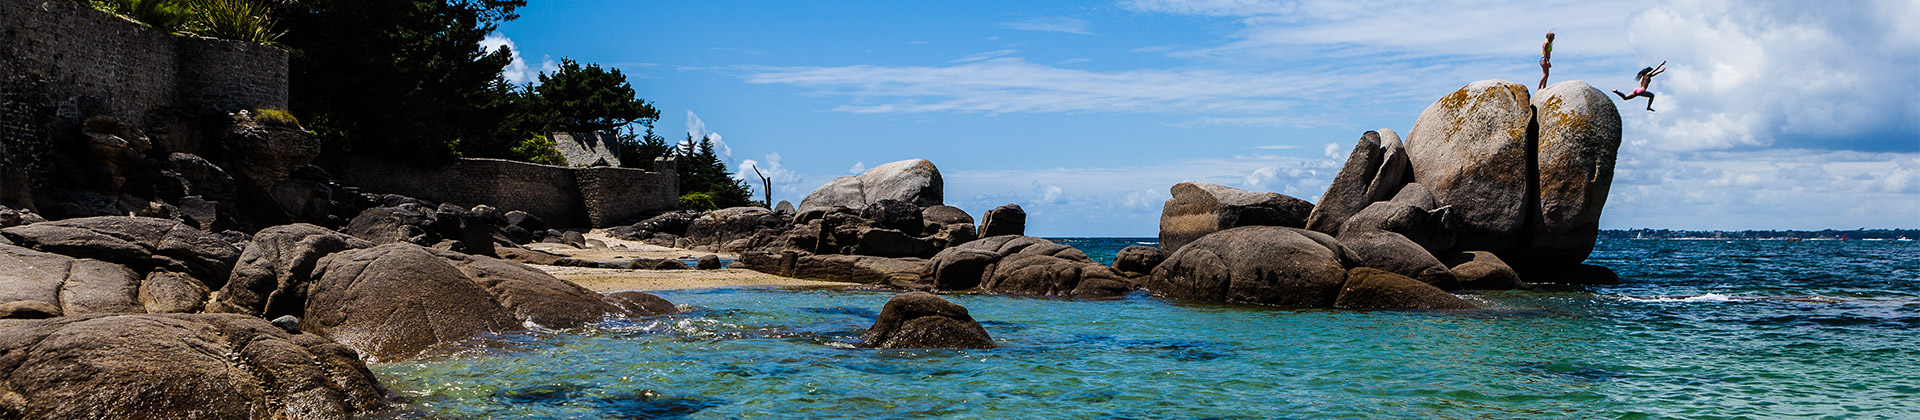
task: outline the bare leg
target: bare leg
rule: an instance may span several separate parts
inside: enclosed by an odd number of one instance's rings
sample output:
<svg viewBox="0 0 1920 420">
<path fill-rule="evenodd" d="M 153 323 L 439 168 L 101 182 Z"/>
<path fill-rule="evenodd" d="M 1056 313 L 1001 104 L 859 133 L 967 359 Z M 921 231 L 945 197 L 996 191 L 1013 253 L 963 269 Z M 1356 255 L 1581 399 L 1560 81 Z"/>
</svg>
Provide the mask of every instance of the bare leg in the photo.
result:
<svg viewBox="0 0 1920 420">
<path fill-rule="evenodd" d="M 1646 109 L 1651 112 L 1656 112 L 1652 107 L 1651 109 L 1651 104 L 1656 96 L 1650 92 L 1642 94 L 1649 99 Z"/>
<path fill-rule="evenodd" d="M 1540 81 L 1538 90 L 1544 90 L 1547 81 L 1549 76 L 1549 66 L 1542 65 L 1542 69 L 1543 75 Z"/>
</svg>

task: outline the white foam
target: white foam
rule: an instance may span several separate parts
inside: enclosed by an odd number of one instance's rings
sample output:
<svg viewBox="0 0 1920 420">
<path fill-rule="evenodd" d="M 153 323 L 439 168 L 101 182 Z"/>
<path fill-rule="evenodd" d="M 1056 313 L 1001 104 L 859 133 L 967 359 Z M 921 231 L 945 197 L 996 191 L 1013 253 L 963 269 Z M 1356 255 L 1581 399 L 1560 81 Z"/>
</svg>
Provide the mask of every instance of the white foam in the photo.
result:
<svg viewBox="0 0 1920 420">
<path fill-rule="evenodd" d="M 1733 300 L 1730 296 L 1716 293 L 1707 293 L 1695 296 L 1672 296 L 1650 297 L 1619 296 L 1625 300 L 1640 302 L 1725 302 Z"/>
</svg>

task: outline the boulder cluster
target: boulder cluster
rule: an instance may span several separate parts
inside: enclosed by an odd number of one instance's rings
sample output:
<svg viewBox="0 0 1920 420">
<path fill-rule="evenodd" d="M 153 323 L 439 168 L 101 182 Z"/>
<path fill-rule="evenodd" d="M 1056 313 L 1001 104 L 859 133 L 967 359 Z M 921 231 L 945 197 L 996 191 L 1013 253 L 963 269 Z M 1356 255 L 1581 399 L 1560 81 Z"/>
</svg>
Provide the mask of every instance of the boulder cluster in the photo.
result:
<svg viewBox="0 0 1920 420">
<path fill-rule="evenodd" d="M 625 292 L 604 296 L 531 267 L 488 255 L 517 247 L 503 228 L 517 226 L 487 209 L 461 209 L 408 201 L 365 210 L 345 232 L 303 223 L 267 227 L 252 235 L 223 236 L 177 220 L 131 216 L 100 216 L 36 222 L 0 229 L 0 373 L 0 418 L 344 418 L 384 406 L 387 396 L 363 363 L 412 359 L 434 348 L 482 335 L 534 328 L 571 328 L 607 319 L 676 313 L 675 305 L 645 293 Z"/>
<path fill-rule="evenodd" d="M 1581 264 L 1592 250 L 1621 135 L 1618 111 L 1602 92 L 1580 81 L 1561 82 L 1531 97 L 1523 84 L 1491 80 L 1472 83 L 1435 102 L 1422 114 L 1404 143 L 1396 132 L 1385 129 L 1364 133 L 1317 206 L 1274 193 L 1255 193 L 1217 185 L 1188 182 L 1174 186 L 1162 216 L 1161 247 L 1169 254 L 1153 269 L 1145 287 L 1160 296 L 1183 299 L 1303 307 L 1449 309 L 1475 306 L 1447 292 L 1464 289 L 1511 289 L 1535 283 L 1589 283 L 1618 281 L 1606 268 Z M 1144 270 L 1151 256 L 1143 255 L 1128 270 Z"/>
</svg>

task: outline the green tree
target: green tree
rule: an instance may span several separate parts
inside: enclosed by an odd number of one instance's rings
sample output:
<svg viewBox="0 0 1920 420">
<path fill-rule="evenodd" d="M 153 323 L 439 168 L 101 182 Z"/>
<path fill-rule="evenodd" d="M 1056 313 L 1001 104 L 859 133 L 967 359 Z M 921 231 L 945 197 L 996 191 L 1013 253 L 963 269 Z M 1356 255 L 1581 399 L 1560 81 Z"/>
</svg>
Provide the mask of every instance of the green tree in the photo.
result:
<svg viewBox="0 0 1920 420">
<path fill-rule="evenodd" d="M 463 139 L 487 139 L 499 134 L 497 122 L 513 111 L 510 107 L 494 106 L 507 91 L 499 75 L 512 56 L 508 49 L 486 52 L 479 43 L 500 22 L 517 18 L 513 11 L 525 5 L 525 0 L 307 0 L 289 3 L 278 17 L 286 34 L 278 40 L 290 48 L 290 111 L 303 117 L 309 127 L 322 135 L 333 157 L 345 152 L 444 162 L 457 156 L 456 147 Z M 512 136 L 500 142 L 524 140 L 526 136 Z"/>
<path fill-rule="evenodd" d="M 573 60 L 563 58 L 557 71 L 550 75 L 545 73 L 539 75 L 540 84 L 534 88 L 557 128 L 567 130 L 605 132 L 637 123 L 650 127 L 660 115 L 657 109 L 638 97 L 624 75 L 617 69 L 604 69 L 596 64 L 581 65 Z"/>
<path fill-rule="evenodd" d="M 743 181 L 733 178 L 727 169 L 725 163 L 719 159 L 713 148 L 713 144 L 710 138 L 703 138 L 695 141 L 689 133 L 687 140 L 675 152 L 678 163 L 680 194 L 687 195 L 704 192 L 719 208 L 753 205 L 751 190 Z"/>
<path fill-rule="evenodd" d="M 621 159 L 621 166 L 631 168 L 651 169 L 653 160 L 660 157 L 666 157 L 676 149 L 666 143 L 663 137 L 654 133 L 653 128 L 649 123 L 642 135 L 636 135 L 630 132 L 624 133 L 619 136 L 619 148 L 618 153 Z"/>
</svg>

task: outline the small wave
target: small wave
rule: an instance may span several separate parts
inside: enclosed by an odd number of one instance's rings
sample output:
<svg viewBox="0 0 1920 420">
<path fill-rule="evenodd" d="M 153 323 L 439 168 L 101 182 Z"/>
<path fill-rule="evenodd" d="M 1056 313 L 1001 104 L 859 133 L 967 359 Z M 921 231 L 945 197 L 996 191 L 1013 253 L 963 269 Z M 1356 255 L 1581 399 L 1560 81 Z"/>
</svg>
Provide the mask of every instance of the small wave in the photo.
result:
<svg viewBox="0 0 1920 420">
<path fill-rule="evenodd" d="M 1638 302 L 1726 302 L 1734 300 L 1731 296 L 1715 293 L 1707 293 L 1694 296 L 1620 296 L 1621 299 Z"/>
</svg>

